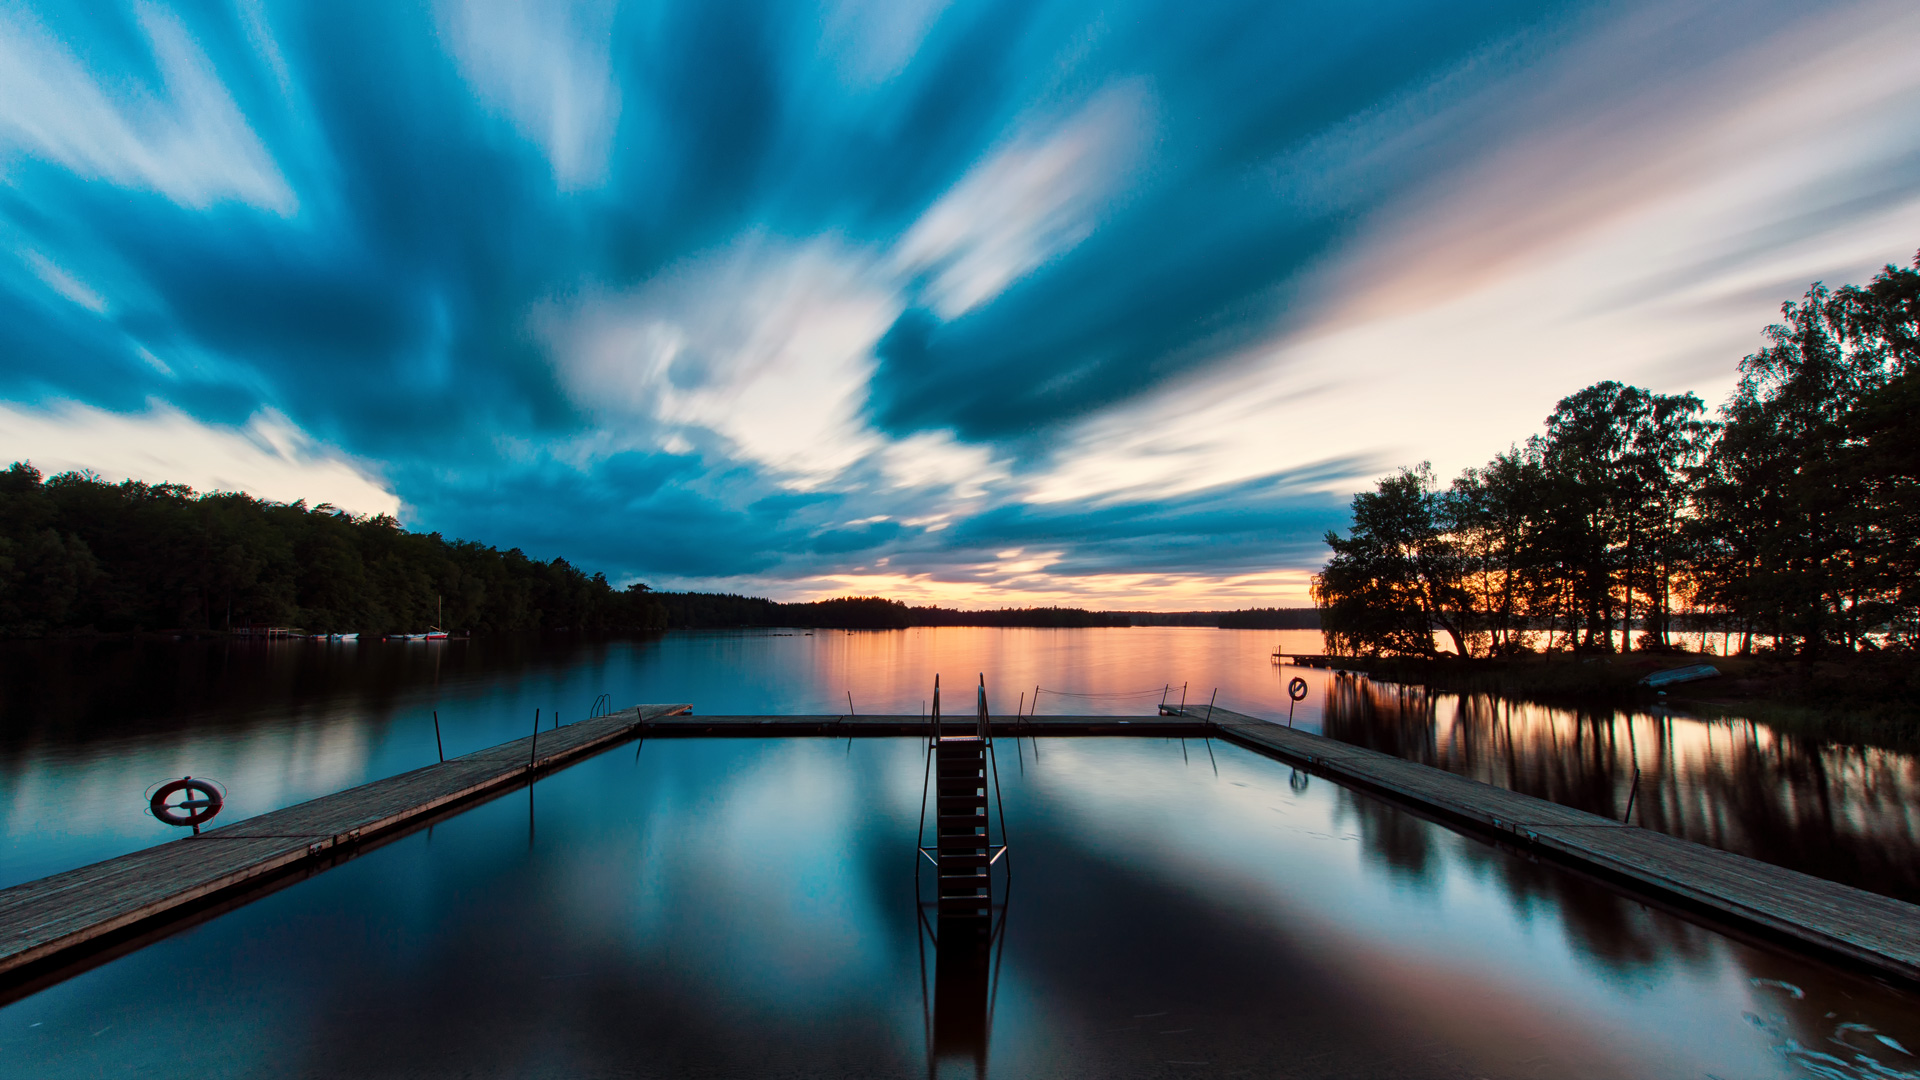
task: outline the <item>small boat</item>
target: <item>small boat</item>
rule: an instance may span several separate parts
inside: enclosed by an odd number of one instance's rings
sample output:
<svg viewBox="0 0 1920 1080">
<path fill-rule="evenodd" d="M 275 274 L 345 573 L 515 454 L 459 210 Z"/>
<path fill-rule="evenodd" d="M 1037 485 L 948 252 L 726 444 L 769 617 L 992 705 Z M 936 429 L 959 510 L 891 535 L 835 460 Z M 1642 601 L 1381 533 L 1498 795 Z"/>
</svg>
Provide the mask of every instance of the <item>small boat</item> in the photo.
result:
<svg viewBox="0 0 1920 1080">
<path fill-rule="evenodd" d="M 1654 688 L 1717 677 L 1720 673 L 1715 667 L 1705 664 L 1700 664 L 1665 670 L 1653 673 L 1640 680 L 1641 685 Z"/>
<path fill-rule="evenodd" d="M 423 636 L 427 640 L 446 640 L 449 635 L 439 624 L 443 621 L 444 614 L 443 609 L 443 599 L 436 595 L 436 623 L 430 627 L 429 632 Z"/>
<path fill-rule="evenodd" d="M 345 642 L 350 642 L 357 641 L 358 633 L 338 633 L 330 636 L 330 640 Z"/>
</svg>

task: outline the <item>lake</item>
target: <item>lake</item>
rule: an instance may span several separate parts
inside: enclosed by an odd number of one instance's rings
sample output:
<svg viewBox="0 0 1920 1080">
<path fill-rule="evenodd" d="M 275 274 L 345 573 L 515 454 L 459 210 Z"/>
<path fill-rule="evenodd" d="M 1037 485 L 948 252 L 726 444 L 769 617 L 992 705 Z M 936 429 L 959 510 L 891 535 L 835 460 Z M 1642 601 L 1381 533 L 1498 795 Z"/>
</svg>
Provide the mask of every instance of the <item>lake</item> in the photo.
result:
<svg viewBox="0 0 1920 1080">
<path fill-rule="evenodd" d="M 606 753 L 0 1009 L 0 1062 L 21 1076 L 825 1076 L 872 1075 L 1164 1076 L 1222 1074 L 1419 1077 L 1908 1076 L 1920 1074 L 1920 1002 L 1906 994 L 1737 940 L 1217 740 L 1047 739 L 999 744 L 1011 877 L 984 969 L 991 1022 L 935 1054 L 942 958 L 916 905 L 914 839 L 924 764 L 919 739 L 652 740 Z M 1285 722 L 1287 670 L 1270 664 L 1276 633 L 1173 628 L 1075 631 L 936 629 L 891 632 L 678 633 L 643 641 L 588 642 L 557 637 L 406 645 L 120 643 L 17 646 L 4 653 L 6 884 L 173 838 L 142 811 L 148 785 L 190 771 L 225 783 L 231 821 L 435 760 L 434 711 L 449 755 L 525 735 L 534 718 L 583 719 L 594 701 L 691 701 L 700 713 L 844 712 L 918 712 L 936 671 L 964 688 L 984 671 L 998 711 L 1041 688 L 1040 712 L 1148 713 L 1167 687 Z M 1715 743 L 1700 749 L 1684 719 L 1592 719 L 1404 697 L 1306 672 L 1313 689 L 1293 720 L 1455 768 L 1527 786 L 1637 756 L 1650 824 L 1743 821 L 1737 788 L 1697 782 L 1700 767 L 1746 768 L 1739 755 L 1817 753 L 1736 724 L 1708 725 Z M 1875 819 L 1878 776 L 1833 769 L 1825 782 L 1836 817 L 1902 835 Z M 1594 781 L 1566 785 L 1583 799 L 1616 790 Z"/>
<path fill-rule="evenodd" d="M 1311 685 L 1292 717 L 1297 726 L 1616 818 L 1633 798 L 1636 823 L 1885 894 L 1920 902 L 1920 760 L 1908 753 L 1824 744 L 1750 723 L 1629 710 L 1580 711 L 1453 695 L 1428 695 L 1271 663 L 1273 650 L 1317 652 L 1319 633 L 1145 627 L 1081 630 L 942 628 L 884 631 L 677 632 L 642 640 L 591 641 L 556 635 L 430 643 L 144 642 L 11 644 L 0 651 L 0 888 L 170 839 L 173 831 L 145 814 L 144 790 L 169 776 L 206 775 L 228 786 L 224 823 L 434 762 L 436 711 L 449 757 L 526 735 L 538 708 L 544 724 L 584 717 L 602 692 L 616 703 L 687 701 L 703 714 L 845 712 L 921 712 L 936 672 L 965 688 L 984 672 L 996 713 L 1035 708 L 1048 713 L 1151 714 L 1163 694 L 1203 704 L 1217 689 L 1221 706 L 1268 719 L 1288 719 L 1287 680 L 1298 675 Z"/>
</svg>

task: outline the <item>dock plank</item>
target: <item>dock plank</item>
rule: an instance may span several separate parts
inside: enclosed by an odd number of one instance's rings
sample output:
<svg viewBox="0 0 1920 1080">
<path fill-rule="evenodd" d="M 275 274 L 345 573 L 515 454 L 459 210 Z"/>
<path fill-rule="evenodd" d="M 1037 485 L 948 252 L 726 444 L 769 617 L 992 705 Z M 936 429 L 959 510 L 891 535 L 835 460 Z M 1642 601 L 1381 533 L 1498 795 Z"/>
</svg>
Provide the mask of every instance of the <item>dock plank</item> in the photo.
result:
<svg viewBox="0 0 1920 1080">
<path fill-rule="evenodd" d="M 448 805 L 585 756 L 637 734 L 652 719 L 689 709 L 687 705 L 645 705 L 554 729 L 160 845 L 0 891 L 0 975 L 48 960 L 144 921 L 158 919 L 179 908 L 344 844 L 369 838 Z"/>
<path fill-rule="evenodd" d="M 1223 738 L 1361 788 L 1384 792 L 1448 818 L 1511 835 L 1518 841 L 1764 932 L 1769 937 L 1786 938 L 1910 984 L 1920 983 L 1920 906 L 1540 799 L 1387 754 L 1225 710 L 1215 710 L 1212 723 Z"/>
</svg>

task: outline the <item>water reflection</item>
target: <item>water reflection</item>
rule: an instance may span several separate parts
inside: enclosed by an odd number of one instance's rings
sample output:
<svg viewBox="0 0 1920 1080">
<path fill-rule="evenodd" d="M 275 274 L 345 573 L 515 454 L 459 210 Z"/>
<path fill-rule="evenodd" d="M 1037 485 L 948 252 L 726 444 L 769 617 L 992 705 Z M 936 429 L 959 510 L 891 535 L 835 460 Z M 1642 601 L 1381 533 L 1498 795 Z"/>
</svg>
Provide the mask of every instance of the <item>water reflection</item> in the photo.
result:
<svg viewBox="0 0 1920 1080">
<path fill-rule="evenodd" d="M 1825 744 L 1743 721 L 1709 720 L 1626 710 L 1569 710 L 1479 695 L 1438 694 L 1359 678 L 1340 678 L 1327 685 L 1323 725 L 1325 735 L 1621 820 L 1630 806 L 1635 824 L 1906 900 L 1920 902 L 1920 759 L 1879 748 Z"/>
<path fill-rule="evenodd" d="M 1297 791 L 1285 765 L 1221 745 L 1213 762 L 1157 739 L 1056 740 L 1003 781 L 1020 868 L 1019 895 L 1000 942 L 988 1040 L 977 964 L 955 964 L 933 1001 L 963 1006 L 928 1021 L 911 869 L 923 757 L 917 740 L 650 740 L 637 754 L 607 753 L 539 782 L 533 843 L 519 796 L 499 799 L 259 901 L 0 1010 L 0 1056 L 10 1075 L 561 1077 L 926 1075 L 930 1059 L 943 1074 L 1147 1077 L 1199 1072 L 1338 1077 L 1903 1076 L 1915 1069 L 1916 1000 L 1721 936 L 1317 780 Z"/>
<path fill-rule="evenodd" d="M 141 793 L 158 779 L 190 773 L 223 780 L 232 794 L 222 820 L 234 821 L 436 761 L 433 713 L 438 711 L 449 756 L 525 736 L 535 709 L 578 720 L 602 692 L 620 702 L 683 701 L 706 713 L 843 713 L 849 694 L 858 712 L 921 713 L 934 673 L 989 673 L 995 709 L 1009 712 L 1044 688 L 1040 712 L 1149 714 L 1164 685 L 1221 686 L 1222 699 L 1263 715 L 1284 697 L 1268 659 L 1273 634 L 1184 628 L 1081 630 L 927 628 L 896 632 L 711 632 L 609 641 L 551 635 L 434 643 L 196 642 L 53 642 L 0 644 L 0 888 L 174 838 L 145 812 Z"/>
<path fill-rule="evenodd" d="M 1166 628 L 1055 630 L 924 628 L 897 632 L 680 632 L 641 640 L 595 641 L 560 635 L 437 643 L 72 642 L 0 645 L 0 888 L 174 838 L 147 813 L 140 793 L 160 779 L 189 773 L 225 781 L 231 798 L 221 820 L 236 820 L 436 761 L 433 713 L 438 711 L 448 755 L 525 736 L 534 709 L 576 720 L 602 692 L 619 701 L 690 701 L 703 713 L 843 712 L 850 694 L 857 712 L 922 712 L 933 673 L 986 673 L 995 710 L 1029 706 L 1038 685 L 1041 712 L 1148 714 L 1167 685 L 1255 716 L 1285 718 L 1289 677 L 1310 683 L 1296 725 L 1612 816 L 1623 814 L 1639 767 L 1636 822 L 1906 899 L 1920 899 L 1920 766 L 1911 755 L 1867 748 L 1828 747 L 1744 722 L 1704 722 L 1644 713 L 1587 713 L 1474 698 L 1414 696 L 1269 662 L 1271 651 L 1319 652 L 1318 633 Z"/>
</svg>

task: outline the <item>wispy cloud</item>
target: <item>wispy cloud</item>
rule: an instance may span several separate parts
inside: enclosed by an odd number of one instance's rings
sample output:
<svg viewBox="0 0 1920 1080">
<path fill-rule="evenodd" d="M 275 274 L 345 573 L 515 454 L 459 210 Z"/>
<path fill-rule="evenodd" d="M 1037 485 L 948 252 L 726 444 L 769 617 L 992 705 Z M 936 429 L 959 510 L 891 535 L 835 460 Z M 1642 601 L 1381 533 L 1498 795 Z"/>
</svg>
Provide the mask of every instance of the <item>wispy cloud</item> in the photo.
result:
<svg viewBox="0 0 1920 1080">
<path fill-rule="evenodd" d="M 77 53 L 30 12 L 0 10 L 0 145 L 10 145 L 18 168 L 23 158 L 55 164 L 85 178 L 157 192 L 191 208 L 205 209 L 223 200 L 235 200 L 286 216 L 296 211 L 297 198 L 234 101 L 215 66 L 180 19 L 162 7 L 141 4 L 124 30 L 145 46 L 124 65 L 105 71 L 90 70 Z"/>
<path fill-rule="evenodd" d="M 152 483 L 181 483 L 199 491 L 241 491 L 283 502 L 305 499 L 311 506 L 326 503 L 360 514 L 399 513 L 400 501 L 373 468 L 326 448 L 276 412 L 263 410 L 238 427 L 205 424 L 160 402 L 137 414 L 110 412 L 71 402 L 54 402 L 34 409 L 0 403 L 0 456 L 9 461 L 29 460 L 46 475 L 69 470 L 92 470 L 108 478 L 130 478 Z"/>
</svg>

